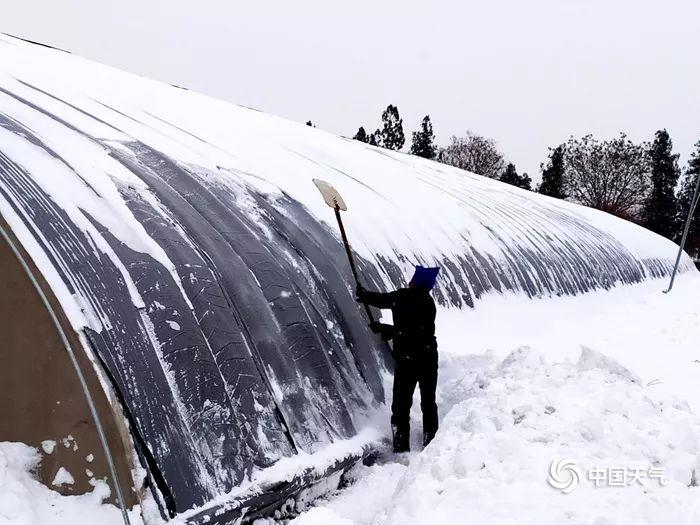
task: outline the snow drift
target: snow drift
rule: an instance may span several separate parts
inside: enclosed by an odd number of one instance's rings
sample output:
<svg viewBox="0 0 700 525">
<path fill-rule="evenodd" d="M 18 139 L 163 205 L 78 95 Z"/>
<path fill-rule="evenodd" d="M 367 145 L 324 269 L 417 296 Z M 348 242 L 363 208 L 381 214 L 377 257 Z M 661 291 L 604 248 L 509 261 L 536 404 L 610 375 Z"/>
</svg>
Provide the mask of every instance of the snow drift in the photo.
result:
<svg viewBox="0 0 700 525">
<path fill-rule="evenodd" d="M 352 297 L 353 284 L 330 211 L 319 196 L 311 178 L 327 179 L 348 201 L 347 226 L 367 286 L 386 289 L 404 284 L 404 276 L 414 264 L 443 267 L 435 295 L 443 307 L 473 307 L 484 294 L 495 293 L 542 297 L 579 294 L 668 275 L 677 247 L 663 238 L 606 214 L 541 196 L 416 157 L 372 147 L 291 122 L 152 81 L 3 35 L 0 43 L 0 214 L 27 250 L 118 395 L 140 457 L 172 513 L 205 504 L 248 480 L 253 472 L 299 452 L 314 452 L 358 434 L 364 424 L 363 413 L 385 398 L 380 373 L 388 366 L 386 349 L 370 335 Z M 693 268 L 686 256 L 680 271 Z"/>
<path fill-rule="evenodd" d="M 501 361 L 492 355 L 448 356 L 443 378 L 441 406 L 446 414 L 435 440 L 419 454 L 413 454 L 408 465 L 393 463 L 356 468 L 351 474 L 356 481 L 351 487 L 316 503 L 315 507 L 290 522 L 294 525 L 458 525 L 476 523 L 493 525 L 542 524 L 693 524 L 700 518 L 696 477 L 700 467 L 700 418 L 680 399 L 664 396 L 640 383 L 616 361 L 584 348 L 579 360 L 552 363 L 535 349 L 520 348 Z M 580 477 L 562 476 L 570 493 L 557 490 L 547 481 L 551 463 L 561 458 L 575 461 Z"/>
</svg>

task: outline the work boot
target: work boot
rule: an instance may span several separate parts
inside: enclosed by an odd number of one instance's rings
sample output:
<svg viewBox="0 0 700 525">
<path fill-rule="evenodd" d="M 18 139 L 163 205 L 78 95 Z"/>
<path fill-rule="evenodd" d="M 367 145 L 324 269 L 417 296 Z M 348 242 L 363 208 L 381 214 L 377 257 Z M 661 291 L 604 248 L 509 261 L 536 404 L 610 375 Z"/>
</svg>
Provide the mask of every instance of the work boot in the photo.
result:
<svg viewBox="0 0 700 525">
<path fill-rule="evenodd" d="M 409 433 L 409 429 L 399 429 L 396 425 L 392 425 L 393 443 L 393 449 L 394 453 L 399 453 L 410 452 Z"/>
</svg>

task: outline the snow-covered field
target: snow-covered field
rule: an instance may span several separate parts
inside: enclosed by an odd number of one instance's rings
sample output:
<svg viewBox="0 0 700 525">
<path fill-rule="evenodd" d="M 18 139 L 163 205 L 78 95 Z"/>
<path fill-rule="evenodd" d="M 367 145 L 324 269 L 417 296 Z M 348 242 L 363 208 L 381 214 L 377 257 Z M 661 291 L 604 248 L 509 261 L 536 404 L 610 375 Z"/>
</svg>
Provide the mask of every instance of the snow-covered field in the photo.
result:
<svg viewBox="0 0 700 525">
<path fill-rule="evenodd" d="M 396 462 L 389 456 L 372 466 L 355 468 L 352 485 L 321 499 L 291 522 L 296 525 L 439 524 L 662 524 L 691 524 L 700 522 L 700 500 L 695 483 L 699 464 L 700 418 L 696 415 L 700 398 L 700 365 L 696 342 L 700 339 L 699 276 L 681 276 L 671 294 L 663 294 L 664 281 L 571 298 L 521 302 L 492 297 L 471 311 L 441 310 L 438 315 L 441 356 L 438 400 L 443 423 L 437 437 L 425 451 L 419 450 L 419 408 L 413 408 L 414 452 Z M 4 443 L 0 448 L 0 524 L 56 524 L 121 523 L 116 508 L 97 505 L 105 486 L 100 486 L 92 496 L 62 497 L 33 481 L 26 473 L 36 458 L 25 446 Z M 577 461 L 581 479 L 568 495 L 546 483 L 551 461 L 564 457 Z M 376 422 L 379 431 L 388 434 L 387 411 Z M 561 476 L 565 482 L 568 474 L 564 466 Z"/>
<path fill-rule="evenodd" d="M 695 484 L 700 462 L 700 419 L 690 406 L 698 408 L 700 377 L 697 343 L 700 337 L 700 310 L 697 306 L 700 278 L 686 277 L 671 294 L 662 295 L 663 282 L 577 298 L 535 302 L 518 309 L 495 298 L 473 312 L 440 312 L 441 357 L 439 395 L 442 424 L 436 439 L 422 453 L 418 445 L 419 410 L 413 412 L 415 451 L 398 463 L 390 462 L 356 469 L 352 486 L 316 503 L 314 507 L 291 522 L 295 525 L 532 524 L 692 524 L 700 522 L 700 494 Z M 577 461 L 581 480 L 567 495 L 546 483 L 551 461 L 567 458 Z"/>
</svg>

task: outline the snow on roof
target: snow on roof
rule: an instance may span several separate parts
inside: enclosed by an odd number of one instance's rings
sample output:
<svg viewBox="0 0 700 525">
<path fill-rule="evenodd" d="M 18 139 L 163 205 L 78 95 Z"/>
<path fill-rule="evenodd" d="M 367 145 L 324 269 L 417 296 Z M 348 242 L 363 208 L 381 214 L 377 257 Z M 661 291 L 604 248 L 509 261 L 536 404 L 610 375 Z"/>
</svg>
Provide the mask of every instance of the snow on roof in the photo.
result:
<svg viewBox="0 0 700 525">
<path fill-rule="evenodd" d="M 473 307 L 484 294 L 571 295 L 667 275 L 677 250 L 672 242 L 610 215 L 514 188 L 489 179 L 409 155 L 376 148 L 266 114 L 136 76 L 59 51 L 0 34 L 0 211 L 49 283 L 75 327 L 106 368 L 123 400 L 141 450 L 165 480 L 160 488 L 177 511 L 201 505 L 247 480 L 252 472 L 300 451 L 312 453 L 361 431 L 363 415 L 384 397 L 380 374 L 385 364 L 386 347 L 372 338 L 350 292 L 354 286 L 331 211 L 323 201 L 311 179 L 324 179 L 338 189 L 347 203 L 346 226 L 366 284 L 377 289 L 401 286 L 414 264 L 442 267 L 435 298 L 445 307 Z M 694 268 L 686 256 L 681 270 Z"/>
</svg>

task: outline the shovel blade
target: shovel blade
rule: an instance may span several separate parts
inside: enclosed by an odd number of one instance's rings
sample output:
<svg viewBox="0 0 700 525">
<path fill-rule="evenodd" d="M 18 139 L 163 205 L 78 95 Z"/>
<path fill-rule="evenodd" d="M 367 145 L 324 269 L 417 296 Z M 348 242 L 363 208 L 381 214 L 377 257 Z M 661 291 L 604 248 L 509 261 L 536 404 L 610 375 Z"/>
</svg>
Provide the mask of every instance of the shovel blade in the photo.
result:
<svg viewBox="0 0 700 525">
<path fill-rule="evenodd" d="M 341 211 L 346 211 L 347 207 L 342 197 L 335 188 L 325 181 L 318 179 L 313 179 L 314 183 L 322 195 L 327 205 L 334 209 L 337 209 Z"/>
</svg>

